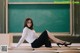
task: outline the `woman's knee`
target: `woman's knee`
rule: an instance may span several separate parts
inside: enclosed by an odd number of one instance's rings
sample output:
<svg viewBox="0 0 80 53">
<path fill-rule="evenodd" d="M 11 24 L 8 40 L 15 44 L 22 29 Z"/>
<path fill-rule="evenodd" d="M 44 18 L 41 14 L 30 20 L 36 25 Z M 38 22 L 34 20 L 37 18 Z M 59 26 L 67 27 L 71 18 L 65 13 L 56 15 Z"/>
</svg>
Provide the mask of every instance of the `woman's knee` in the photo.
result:
<svg viewBox="0 0 80 53">
<path fill-rule="evenodd" d="M 47 33 L 47 30 L 45 30 L 43 31 Z"/>
</svg>

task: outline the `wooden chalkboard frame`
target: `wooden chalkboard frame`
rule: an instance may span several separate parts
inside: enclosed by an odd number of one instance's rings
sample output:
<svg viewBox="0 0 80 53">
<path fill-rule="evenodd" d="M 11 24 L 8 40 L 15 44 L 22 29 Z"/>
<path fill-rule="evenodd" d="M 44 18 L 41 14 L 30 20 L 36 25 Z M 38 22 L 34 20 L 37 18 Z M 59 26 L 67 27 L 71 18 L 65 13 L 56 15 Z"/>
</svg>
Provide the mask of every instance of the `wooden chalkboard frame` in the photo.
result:
<svg viewBox="0 0 80 53">
<path fill-rule="evenodd" d="M 70 4 L 70 2 L 9 2 L 9 4 Z"/>
<path fill-rule="evenodd" d="M 44 1 L 49 2 L 67 2 L 71 0 L 9 0 L 9 2 L 46 2 Z"/>
</svg>

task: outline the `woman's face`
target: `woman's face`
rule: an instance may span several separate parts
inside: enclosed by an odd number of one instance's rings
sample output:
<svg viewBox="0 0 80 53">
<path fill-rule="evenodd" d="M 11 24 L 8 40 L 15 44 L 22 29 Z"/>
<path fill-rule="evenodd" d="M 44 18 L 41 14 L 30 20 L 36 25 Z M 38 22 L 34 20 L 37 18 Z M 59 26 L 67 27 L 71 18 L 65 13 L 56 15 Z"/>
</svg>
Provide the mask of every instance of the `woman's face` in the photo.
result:
<svg viewBox="0 0 80 53">
<path fill-rule="evenodd" d="M 28 20 L 27 22 L 27 26 L 30 27 L 32 26 L 32 24 L 31 20 Z"/>
</svg>

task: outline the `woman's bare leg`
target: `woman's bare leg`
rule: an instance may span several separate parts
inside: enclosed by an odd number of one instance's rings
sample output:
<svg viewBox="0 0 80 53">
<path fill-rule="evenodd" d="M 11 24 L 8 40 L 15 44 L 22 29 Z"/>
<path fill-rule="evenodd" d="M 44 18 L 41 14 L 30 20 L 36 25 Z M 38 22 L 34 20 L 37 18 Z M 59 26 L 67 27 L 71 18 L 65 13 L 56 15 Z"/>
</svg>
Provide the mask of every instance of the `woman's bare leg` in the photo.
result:
<svg viewBox="0 0 80 53">
<path fill-rule="evenodd" d="M 65 41 L 59 39 L 53 36 L 52 35 L 49 31 L 46 30 L 50 39 L 56 43 L 64 43 Z"/>
</svg>

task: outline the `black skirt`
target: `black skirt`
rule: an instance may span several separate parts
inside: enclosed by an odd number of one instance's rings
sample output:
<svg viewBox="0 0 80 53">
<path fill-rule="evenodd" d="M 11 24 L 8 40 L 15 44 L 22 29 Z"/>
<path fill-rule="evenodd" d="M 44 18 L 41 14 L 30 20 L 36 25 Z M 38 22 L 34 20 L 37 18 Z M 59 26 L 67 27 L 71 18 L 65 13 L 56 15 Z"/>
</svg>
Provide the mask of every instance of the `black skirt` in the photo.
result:
<svg viewBox="0 0 80 53">
<path fill-rule="evenodd" d="M 31 44 L 32 48 L 38 48 L 42 46 L 43 45 L 45 45 L 45 47 L 52 47 L 51 44 L 51 43 L 48 36 L 46 29 L 38 38 L 39 39 L 37 39 L 32 43 Z"/>
</svg>

